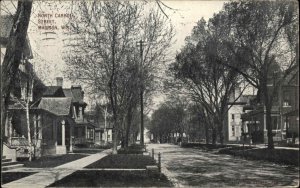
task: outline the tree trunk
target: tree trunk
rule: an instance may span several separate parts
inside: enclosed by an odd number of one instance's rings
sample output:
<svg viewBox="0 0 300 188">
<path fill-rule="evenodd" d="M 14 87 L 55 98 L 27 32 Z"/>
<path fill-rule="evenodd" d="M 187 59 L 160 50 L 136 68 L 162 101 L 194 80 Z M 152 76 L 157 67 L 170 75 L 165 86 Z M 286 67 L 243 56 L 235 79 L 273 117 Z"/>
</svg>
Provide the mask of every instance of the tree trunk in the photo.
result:
<svg viewBox="0 0 300 188">
<path fill-rule="evenodd" d="M 217 132 L 216 128 L 212 128 L 212 144 L 215 145 L 216 145 L 217 136 Z"/>
<path fill-rule="evenodd" d="M 29 99 L 27 99 L 26 108 L 26 114 L 27 130 L 28 141 L 29 149 L 29 161 L 32 161 L 32 148 L 31 133 L 30 121 L 29 108 Z"/>
<path fill-rule="evenodd" d="M 273 135 L 272 130 L 272 120 L 271 113 L 272 105 L 268 104 L 266 104 L 266 125 L 267 129 L 268 145 L 268 149 L 274 149 Z"/>
<path fill-rule="evenodd" d="M 25 44 L 26 38 L 30 17 L 32 5 L 32 1 L 24 1 L 18 0 L 17 10 L 13 22 L 13 26 L 10 32 L 3 63 L 1 67 L 1 116 L 2 118 L 1 125 L 5 124 L 6 118 L 6 113 L 9 99 L 12 86 L 15 79 L 15 76 L 18 70 L 18 68 L 22 58 L 22 54 Z M 1 134 L 1 144 L 3 144 L 3 138 L 4 134 Z M 1 126 L 1 132 L 4 133 L 3 126 Z M 3 147 L 1 147 L 1 156 L 3 153 Z"/>
<path fill-rule="evenodd" d="M 127 123 L 125 137 L 125 142 L 124 144 L 126 145 L 124 145 L 126 149 L 129 145 L 129 139 L 130 131 L 132 120 L 132 107 L 130 106 L 128 110 L 127 117 Z"/>
<path fill-rule="evenodd" d="M 209 139 L 210 141 L 209 137 L 209 133 L 208 126 L 209 125 L 205 124 L 205 134 L 206 144 L 209 144 Z"/>
<path fill-rule="evenodd" d="M 223 126 L 223 122 L 225 121 L 222 120 L 219 122 L 218 131 L 220 142 L 220 144 L 223 145 L 224 143 L 224 137 Z"/>
<path fill-rule="evenodd" d="M 265 81 L 264 88 L 264 92 L 263 90 L 264 96 L 264 102 L 266 110 L 266 126 L 267 130 L 268 144 L 268 149 L 274 149 L 273 137 L 272 130 L 272 120 L 271 115 L 272 103 L 270 99 L 266 82 Z"/>
<path fill-rule="evenodd" d="M 112 154 L 117 154 L 118 139 L 118 130 L 116 128 L 116 124 L 112 131 L 112 135 L 113 145 Z"/>
</svg>

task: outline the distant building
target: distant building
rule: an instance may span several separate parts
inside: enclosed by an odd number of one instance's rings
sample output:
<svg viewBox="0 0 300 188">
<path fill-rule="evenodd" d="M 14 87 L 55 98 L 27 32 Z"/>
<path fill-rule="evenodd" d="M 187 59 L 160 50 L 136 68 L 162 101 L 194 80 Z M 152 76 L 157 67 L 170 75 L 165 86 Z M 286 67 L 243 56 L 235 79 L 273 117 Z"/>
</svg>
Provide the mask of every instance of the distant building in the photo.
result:
<svg viewBox="0 0 300 188">
<path fill-rule="evenodd" d="M 105 109 L 100 107 L 98 107 L 92 111 L 90 111 L 86 112 L 85 117 L 88 121 L 93 123 L 95 126 L 95 139 L 94 141 L 96 145 L 105 145 L 111 143 L 112 143 L 112 125 L 107 112 L 105 112 Z M 106 114 L 106 118 L 105 116 Z"/>
<path fill-rule="evenodd" d="M 243 113 L 243 108 L 249 103 L 251 99 L 255 98 L 255 96 L 253 95 L 243 95 L 241 92 L 241 88 L 236 88 L 234 92 L 230 95 L 228 106 L 230 109 L 229 108 L 226 122 L 225 131 L 225 140 L 228 142 L 237 142 L 241 141 L 242 129 L 242 121 L 241 117 Z"/>
</svg>

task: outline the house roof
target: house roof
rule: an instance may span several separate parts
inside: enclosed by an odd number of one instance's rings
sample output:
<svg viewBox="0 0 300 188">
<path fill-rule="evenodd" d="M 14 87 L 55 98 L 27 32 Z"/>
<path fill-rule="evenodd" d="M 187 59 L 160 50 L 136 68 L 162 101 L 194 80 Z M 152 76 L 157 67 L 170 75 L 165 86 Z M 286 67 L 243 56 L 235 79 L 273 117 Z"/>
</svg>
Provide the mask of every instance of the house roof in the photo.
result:
<svg viewBox="0 0 300 188">
<path fill-rule="evenodd" d="M 53 97 L 57 94 L 60 89 L 62 89 L 62 87 L 60 86 L 47 86 L 47 90 L 44 92 L 43 96 L 48 97 Z M 64 97 L 62 96 L 57 96 L 60 97 Z"/>
<path fill-rule="evenodd" d="M 38 108 L 43 109 L 52 113 L 59 116 L 64 116 L 69 115 L 70 112 L 71 102 L 72 99 L 68 97 L 48 97 L 50 98 L 43 97 L 40 102 L 38 106 Z"/>
<path fill-rule="evenodd" d="M 76 126 L 88 126 L 94 128 L 97 126 L 92 122 L 91 122 L 86 119 L 81 119 L 83 120 L 75 120 Z"/>
<path fill-rule="evenodd" d="M 251 100 L 255 98 L 257 96 L 255 95 L 242 95 L 240 101 L 242 102 L 249 103 L 250 101 Z"/>
</svg>

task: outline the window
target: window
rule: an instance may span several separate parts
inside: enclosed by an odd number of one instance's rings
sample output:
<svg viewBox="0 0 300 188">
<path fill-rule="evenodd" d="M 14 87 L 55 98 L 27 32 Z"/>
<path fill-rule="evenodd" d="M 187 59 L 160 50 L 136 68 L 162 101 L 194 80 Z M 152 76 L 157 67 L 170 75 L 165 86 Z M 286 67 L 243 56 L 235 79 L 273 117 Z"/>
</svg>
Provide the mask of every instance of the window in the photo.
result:
<svg viewBox="0 0 300 188">
<path fill-rule="evenodd" d="M 233 113 L 232 115 L 232 119 L 233 121 L 235 117 Z"/>
<path fill-rule="evenodd" d="M 235 127 L 236 126 L 232 125 L 232 136 L 235 136 Z"/>
<path fill-rule="evenodd" d="M 290 106 L 291 103 L 290 98 L 290 94 L 292 94 L 287 91 L 285 91 L 283 95 L 283 106 Z"/>
</svg>

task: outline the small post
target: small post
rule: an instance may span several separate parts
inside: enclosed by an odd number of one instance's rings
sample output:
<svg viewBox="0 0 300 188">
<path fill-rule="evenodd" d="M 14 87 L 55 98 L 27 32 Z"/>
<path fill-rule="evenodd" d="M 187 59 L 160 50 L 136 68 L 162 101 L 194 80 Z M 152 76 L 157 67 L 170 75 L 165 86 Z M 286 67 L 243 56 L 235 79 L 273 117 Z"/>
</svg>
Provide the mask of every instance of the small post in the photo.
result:
<svg viewBox="0 0 300 188">
<path fill-rule="evenodd" d="M 154 148 L 152 148 L 152 157 L 154 160 Z"/>
<path fill-rule="evenodd" d="M 159 151 L 158 156 L 158 165 L 159 173 L 161 173 L 161 153 Z"/>
</svg>

